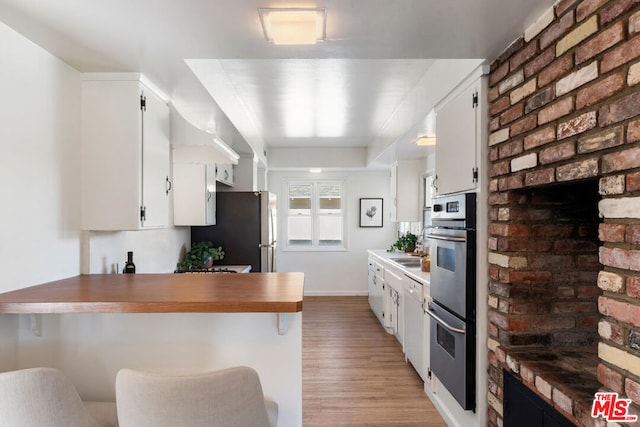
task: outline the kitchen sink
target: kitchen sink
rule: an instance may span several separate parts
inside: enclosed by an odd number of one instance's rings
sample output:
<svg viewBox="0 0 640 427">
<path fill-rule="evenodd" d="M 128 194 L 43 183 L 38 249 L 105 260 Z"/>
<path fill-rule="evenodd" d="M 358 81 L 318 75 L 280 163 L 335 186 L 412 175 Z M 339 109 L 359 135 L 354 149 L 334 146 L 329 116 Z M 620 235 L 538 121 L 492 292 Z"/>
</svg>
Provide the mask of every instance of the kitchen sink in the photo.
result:
<svg viewBox="0 0 640 427">
<path fill-rule="evenodd" d="M 405 267 L 411 268 L 415 267 L 419 267 L 421 266 L 421 262 L 420 258 L 390 258 L 390 260 L 395 262 Z"/>
</svg>

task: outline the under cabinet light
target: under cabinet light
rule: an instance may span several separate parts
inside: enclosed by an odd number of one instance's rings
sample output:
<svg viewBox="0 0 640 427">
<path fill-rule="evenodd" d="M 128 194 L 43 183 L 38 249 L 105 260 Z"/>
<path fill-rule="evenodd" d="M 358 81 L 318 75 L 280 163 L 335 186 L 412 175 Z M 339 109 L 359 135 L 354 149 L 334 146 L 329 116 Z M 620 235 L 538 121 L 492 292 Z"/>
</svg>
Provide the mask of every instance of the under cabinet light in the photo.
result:
<svg viewBox="0 0 640 427">
<path fill-rule="evenodd" d="M 224 152 L 228 155 L 231 160 L 237 163 L 240 157 L 235 151 L 231 148 L 222 140 L 218 137 L 214 135 L 213 140 L 215 145 Z"/>
<path fill-rule="evenodd" d="M 277 45 L 293 45 L 316 44 L 317 41 L 325 40 L 326 36 L 326 22 L 327 8 L 259 8 L 259 14 L 264 34 L 266 40 Z"/>
</svg>

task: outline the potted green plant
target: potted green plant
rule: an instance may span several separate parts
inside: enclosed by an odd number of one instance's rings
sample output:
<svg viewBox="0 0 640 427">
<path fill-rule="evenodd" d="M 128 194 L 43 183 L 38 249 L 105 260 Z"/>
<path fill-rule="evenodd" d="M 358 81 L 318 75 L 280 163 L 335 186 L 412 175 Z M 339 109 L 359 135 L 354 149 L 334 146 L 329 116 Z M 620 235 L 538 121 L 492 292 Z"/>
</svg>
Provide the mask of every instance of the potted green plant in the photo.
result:
<svg viewBox="0 0 640 427">
<path fill-rule="evenodd" d="M 211 241 L 202 241 L 193 244 L 185 256 L 183 260 L 177 263 L 176 272 L 183 272 L 203 270 L 211 267 L 214 261 L 223 259 L 225 254 L 221 246 L 216 248 Z"/>
<path fill-rule="evenodd" d="M 398 237 L 397 241 L 388 249 L 388 253 L 393 251 L 396 250 L 407 252 L 414 252 L 417 241 L 417 236 L 410 232 L 408 232 Z"/>
</svg>

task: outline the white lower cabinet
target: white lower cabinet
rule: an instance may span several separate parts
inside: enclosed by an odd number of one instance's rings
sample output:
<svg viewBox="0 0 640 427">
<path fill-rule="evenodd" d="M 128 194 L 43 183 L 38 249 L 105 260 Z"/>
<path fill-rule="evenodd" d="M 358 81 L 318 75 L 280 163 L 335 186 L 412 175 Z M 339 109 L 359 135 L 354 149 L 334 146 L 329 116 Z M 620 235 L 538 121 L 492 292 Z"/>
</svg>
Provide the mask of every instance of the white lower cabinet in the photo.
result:
<svg viewBox="0 0 640 427">
<path fill-rule="evenodd" d="M 404 348 L 406 357 L 410 362 L 423 380 L 426 378 L 424 370 L 424 350 L 425 346 L 423 329 L 424 325 L 423 294 L 423 284 L 408 277 L 405 281 L 405 293 L 406 297 L 405 306 L 405 328 L 406 336 Z"/>
<path fill-rule="evenodd" d="M 174 202 L 174 225 L 186 226 L 216 225 L 216 188 L 215 165 L 190 163 L 174 163 L 173 168 Z"/>
<path fill-rule="evenodd" d="M 388 273 L 385 267 L 385 281 L 383 287 L 383 322 L 382 324 L 389 334 L 393 327 L 391 322 L 395 322 L 396 316 L 395 311 L 395 307 L 392 303 L 393 293 L 393 289 L 388 283 L 386 279 Z"/>
<path fill-rule="evenodd" d="M 399 270 L 393 267 L 387 266 L 385 272 L 385 280 L 390 289 L 390 297 L 389 306 L 390 316 L 389 323 L 387 327 L 387 331 L 395 336 L 402 345 L 404 342 L 404 301 L 403 278 L 403 273 Z"/>
<path fill-rule="evenodd" d="M 430 286 L 426 284 L 423 287 L 423 292 L 424 296 L 423 303 L 423 342 L 425 343 L 423 347 L 423 368 L 425 385 L 425 389 L 430 389 L 432 378 L 430 366 L 430 325 L 431 319 L 429 315 L 425 312 L 424 308 L 427 307 L 430 300 Z"/>
<path fill-rule="evenodd" d="M 372 287 L 369 299 L 371 308 L 381 324 L 384 325 L 384 267 L 378 262 L 374 262 L 374 270 L 372 282 Z"/>
<path fill-rule="evenodd" d="M 378 282 L 376 276 L 376 262 L 374 256 L 369 256 L 368 263 L 368 301 L 371 309 L 378 319 L 382 318 L 381 317 L 381 308 L 379 308 L 377 303 L 379 295 L 378 288 Z"/>
<path fill-rule="evenodd" d="M 367 274 L 368 280 L 368 301 L 371 309 L 373 310 L 375 294 L 375 262 L 373 256 L 369 255 L 368 260 L 368 270 Z"/>
<path fill-rule="evenodd" d="M 368 280 L 369 302 L 372 310 L 388 334 L 393 334 L 402 346 L 407 361 L 411 363 L 420 376 L 425 382 L 425 387 L 430 387 L 431 379 L 429 357 L 429 317 L 425 314 L 424 309 L 429 298 L 430 292 L 429 273 L 421 273 L 419 269 L 402 267 L 397 263 L 388 259 L 384 252 L 371 250 L 368 257 Z"/>
<path fill-rule="evenodd" d="M 393 334 L 402 342 L 402 334 L 403 328 L 400 322 L 402 314 L 399 305 L 402 298 L 402 287 L 400 283 L 401 279 L 400 273 L 378 258 L 370 256 L 368 263 L 368 298 L 371 309 L 381 324 L 388 333 Z"/>
</svg>

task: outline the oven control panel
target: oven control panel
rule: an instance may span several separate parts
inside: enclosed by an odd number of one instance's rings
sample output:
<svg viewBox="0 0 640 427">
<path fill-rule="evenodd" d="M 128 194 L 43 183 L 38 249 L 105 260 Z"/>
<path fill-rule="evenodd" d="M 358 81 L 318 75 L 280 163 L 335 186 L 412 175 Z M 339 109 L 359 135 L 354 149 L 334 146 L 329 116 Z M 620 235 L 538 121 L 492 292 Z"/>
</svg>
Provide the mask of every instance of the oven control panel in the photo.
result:
<svg viewBox="0 0 640 427">
<path fill-rule="evenodd" d="M 454 195 L 437 197 L 433 199 L 432 212 L 432 220 L 438 221 L 439 220 L 462 220 L 466 222 L 468 227 L 472 227 L 475 225 L 475 218 L 476 214 L 475 209 L 476 193 L 465 193 Z"/>
<path fill-rule="evenodd" d="M 439 212 L 456 213 L 460 211 L 460 202 L 458 201 L 454 201 L 450 202 L 447 202 L 443 204 L 441 203 L 434 204 L 433 209 L 434 212 Z"/>
</svg>

